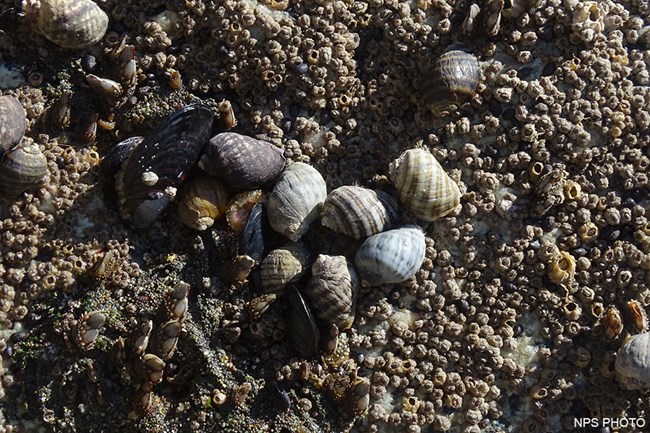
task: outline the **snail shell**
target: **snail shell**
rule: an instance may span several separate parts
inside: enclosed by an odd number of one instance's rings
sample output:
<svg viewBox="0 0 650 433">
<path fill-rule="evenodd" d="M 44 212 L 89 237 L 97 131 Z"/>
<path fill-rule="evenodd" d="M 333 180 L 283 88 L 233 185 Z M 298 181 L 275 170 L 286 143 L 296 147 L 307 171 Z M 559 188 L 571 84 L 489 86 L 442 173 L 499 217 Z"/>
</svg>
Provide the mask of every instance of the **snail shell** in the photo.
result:
<svg viewBox="0 0 650 433">
<path fill-rule="evenodd" d="M 38 20 L 38 27 L 42 34 L 50 41 L 64 48 L 80 49 L 94 44 L 104 37 L 108 27 L 109 18 L 106 13 L 93 2 L 89 0 L 42 0 Z"/>
<path fill-rule="evenodd" d="M 430 107 L 435 114 L 443 115 L 468 101 L 476 92 L 480 78 L 480 70 L 477 58 L 473 55 L 460 50 L 452 50 L 441 55 L 434 63 L 433 67 L 425 78 L 420 90 L 420 97 L 425 104 Z"/>
<path fill-rule="evenodd" d="M 320 254 L 312 266 L 312 276 L 306 288 L 305 293 L 313 307 L 313 311 L 316 316 L 328 324 L 335 324 L 341 330 L 350 328 L 354 319 L 354 310 L 359 280 L 352 266 L 344 256 L 330 256 Z"/>
<path fill-rule="evenodd" d="M 289 244 L 284 247 L 273 250 L 263 259 L 260 265 L 261 281 L 262 290 L 266 293 L 275 293 L 283 290 L 287 284 L 298 281 L 305 273 L 313 261 L 313 256 L 303 243 L 296 243 L 294 244 Z"/>
<path fill-rule="evenodd" d="M 237 191 L 258 189 L 270 184 L 280 175 L 286 164 L 286 159 L 283 155 L 281 150 L 270 143 L 232 132 L 225 132 L 216 135 L 210 140 L 198 165 L 208 173 L 222 180 L 231 188 Z"/>
<path fill-rule="evenodd" d="M 395 199 L 387 193 L 357 186 L 342 186 L 332 191 L 325 199 L 321 221 L 323 225 L 336 232 L 358 239 L 370 236 L 391 228 L 399 220 L 398 205 Z"/>
<path fill-rule="evenodd" d="M 269 197 L 268 204 L 268 215 L 271 226 L 276 231 L 286 236 L 295 243 L 307 232 L 311 223 L 318 218 L 327 195 L 325 182 L 322 176 L 316 169 L 305 163 L 296 162 L 289 165 L 282 174 Z"/>
<path fill-rule="evenodd" d="M 390 164 L 389 169 L 390 178 L 396 188 L 399 199 L 416 217 L 426 221 L 433 221 L 451 212 L 460 203 L 460 191 L 457 184 L 450 178 L 432 154 L 424 149 L 411 149 L 406 151 Z"/>
<path fill-rule="evenodd" d="M 181 222 L 190 227 L 200 231 L 205 230 L 213 225 L 215 221 L 225 213 L 230 197 L 230 193 L 222 182 L 212 177 L 201 174 L 192 180 L 188 186 L 181 191 L 178 200 L 177 212 Z"/>
<path fill-rule="evenodd" d="M 257 190 L 253 191 L 248 191 L 239 193 L 233 197 L 226 211 L 226 219 L 229 226 L 234 232 L 241 232 L 246 226 L 252 208 L 263 198 L 263 194 L 261 190 Z"/>
<path fill-rule="evenodd" d="M 355 263 L 362 279 L 372 286 L 403 282 L 414 276 L 424 260 L 426 246 L 424 233 L 421 228 L 415 225 L 408 225 L 401 228 L 387 231 L 370 237 L 361 245 L 355 257 Z"/>
<path fill-rule="evenodd" d="M 650 333 L 641 333 L 626 340 L 618 352 L 615 363 L 615 370 L 617 379 L 622 386 L 629 390 L 641 389 L 650 387 Z"/>
<path fill-rule="evenodd" d="M 0 163 L 0 197 L 11 200 L 23 192 L 38 185 L 47 174 L 47 160 L 37 144 L 31 143 L 23 142 L 5 154 Z"/>
<path fill-rule="evenodd" d="M 12 149 L 15 145 L 19 143 L 25 132 L 27 123 L 25 111 L 18 99 L 10 95 L 0 96 L 0 158 L 3 153 Z"/>
<path fill-rule="evenodd" d="M 118 194 L 121 214 L 126 219 L 130 219 L 136 228 L 143 228 L 152 223 L 175 197 L 177 189 L 181 186 L 198 159 L 210 133 L 212 122 L 212 113 L 208 108 L 195 104 L 180 109 L 166 119 L 133 150 L 116 176 L 116 187 Z"/>
</svg>

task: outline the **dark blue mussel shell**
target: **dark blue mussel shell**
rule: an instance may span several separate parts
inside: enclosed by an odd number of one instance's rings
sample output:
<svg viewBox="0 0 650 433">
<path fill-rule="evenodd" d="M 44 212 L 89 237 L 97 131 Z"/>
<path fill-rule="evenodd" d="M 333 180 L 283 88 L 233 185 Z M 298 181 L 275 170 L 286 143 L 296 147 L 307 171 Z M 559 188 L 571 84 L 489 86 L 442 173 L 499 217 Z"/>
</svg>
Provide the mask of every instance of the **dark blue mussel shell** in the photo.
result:
<svg viewBox="0 0 650 433">
<path fill-rule="evenodd" d="M 167 118 L 132 151 L 122 169 L 116 178 L 116 183 L 122 216 L 131 220 L 135 227 L 144 228 L 151 224 L 168 205 L 197 162 L 211 133 L 213 118 L 212 112 L 206 106 L 191 104 L 178 110 Z M 147 172 L 155 173 L 158 179 L 152 186 L 143 182 L 143 175 Z"/>
</svg>

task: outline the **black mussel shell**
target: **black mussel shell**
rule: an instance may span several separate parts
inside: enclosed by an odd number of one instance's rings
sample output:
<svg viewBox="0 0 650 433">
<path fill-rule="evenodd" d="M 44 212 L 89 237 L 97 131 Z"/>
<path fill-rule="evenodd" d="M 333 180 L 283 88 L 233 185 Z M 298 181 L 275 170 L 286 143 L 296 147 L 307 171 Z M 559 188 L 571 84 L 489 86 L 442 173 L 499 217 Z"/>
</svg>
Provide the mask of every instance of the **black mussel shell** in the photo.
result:
<svg viewBox="0 0 650 433">
<path fill-rule="evenodd" d="M 270 143 L 247 136 L 231 132 L 223 132 L 211 138 L 199 163 L 200 167 L 209 174 L 221 179 L 232 189 L 238 191 L 252 190 L 266 187 L 273 183 L 285 168 L 286 160 L 281 150 Z"/>
<path fill-rule="evenodd" d="M 314 355 L 318 352 L 320 339 L 320 332 L 317 324 L 304 298 L 297 288 L 290 286 L 287 290 L 289 305 L 288 312 L 287 335 L 290 344 L 297 353 L 303 357 L 308 358 Z"/>
<path fill-rule="evenodd" d="M 264 234 L 269 232 L 266 221 L 263 202 L 257 202 L 250 211 L 248 219 L 244 228 L 240 235 L 239 250 L 239 255 L 246 255 L 250 257 L 258 263 L 262 260 L 264 253 Z"/>
<path fill-rule="evenodd" d="M 101 174 L 103 181 L 102 188 L 105 202 L 114 207 L 118 200 L 115 185 L 115 176 L 118 172 L 128 157 L 130 153 L 145 137 L 135 136 L 126 139 L 114 146 L 110 150 L 103 159 L 101 165 Z"/>
<path fill-rule="evenodd" d="M 133 150 L 116 178 L 116 183 L 122 216 L 126 219 L 130 219 L 136 228 L 144 228 L 153 222 L 173 199 L 177 190 L 181 186 L 196 163 L 210 135 L 213 119 L 212 113 L 206 106 L 191 104 L 178 110 L 166 119 Z M 156 180 L 145 181 L 146 174 L 155 174 Z"/>
</svg>

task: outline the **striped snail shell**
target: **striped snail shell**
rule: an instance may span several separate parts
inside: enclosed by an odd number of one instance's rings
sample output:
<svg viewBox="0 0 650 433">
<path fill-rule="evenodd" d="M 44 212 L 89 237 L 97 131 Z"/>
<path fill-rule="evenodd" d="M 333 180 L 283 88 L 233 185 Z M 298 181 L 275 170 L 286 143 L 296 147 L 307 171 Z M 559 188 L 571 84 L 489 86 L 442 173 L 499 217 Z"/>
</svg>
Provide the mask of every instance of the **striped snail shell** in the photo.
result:
<svg viewBox="0 0 650 433">
<path fill-rule="evenodd" d="M 321 219 L 321 223 L 333 231 L 358 239 L 364 238 L 391 228 L 399 218 L 398 205 L 396 200 L 386 192 L 373 190 L 357 186 L 342 186 L 332 191 L 325 200 Z"/>
<path fill-rule="evenodd" d="M 390 178 L 396 188 L 399 199 L 416 217 L 426 221 L 433 221 L 451 212 L 460 203 L 460 192 L 458 186 L 447 174 L 432 154 L 424 149 L 411 149 L 406 151 L 390 164 L 389 169 Z"/>
<path fill-rule="evenodd" d="M 19 143 L 25 132 L 27 124 L 26 113 L 18 99 L 10 95 L 4 95 L 0 97 L 0 158 L 3 153 L 12 149 L 15 145 Z"/>
<path fill-rule="evenodd" d="M 287 284 L 298 281 L 305 273 L 313 261 L 313 256 L 303 243 L 299 242 L 286 245 L 286 246 L 272 250 L 260 263 L 261 283 L 262 290 L 266 293 L 275 293 L 283 290 Z"/>
<path fill-rule="evenodd" d="M 226 132 L 215 135 L 209 142 L 199 162 L 199 166 L 209 174 L 221 179 L 231 188 L 238 191 L 258 189 L 269 185 L 280 175 L 286 164 L 286 160 L 281 150 L 270 143 L 232 132 Z"/>
<path fill-rule="evenodd" d="M 341 330 L 350 328 L 354 319 L 354 309 L 359 284 L 359 280 L 352 266 L 344 256 L 330 256 L 320 254 L 312 266 L 312 276 L 305 290 L 305 294 L 313 308 L 312 312 L 320 319 L 329 324 L 335 324 Z"/>
<path fill-rule="evenodd" d="M 617 353 L 615 364 L 615 371 L 618 382 L 626 389 L 631 390 L 642 389 L 650 387 L 650 333 L 645 332 L 631 337 L 627 339 Z"/>
<path fill-rule="evenodd" d="M 80 49 L 94 44 L 104 37 L 108 27 L 109 18 L 106 13 L 93 2 L 89 0 L 42 0 L 38 18 L 38 28 L 47 39 L 63 48 Z"/>
<path fill-rule="evenodd" d="M 0 197 L 11 200 L 23 192 L 38 185 L 47 174 L 47 162 L 46 158 L 36 143 L 24 141 L 6 153 L 0 162 Z"/>
<path fill-rule="evenodd" d="M 355 257 L 355 263 L 362 279 L 372 286 L 403 282 L 414 276 L 424 260 L 426 246 L 424 233 L 421 228 L 415 225 L 408 225 L 401 228 L 387 231 L 370 237 L 361 245 Z"/>
<path fill-rule="evenodd" d="M 268 205 L 268 215 L 271 226 L 274 230 L 284 235 L 295 243 L 307 232 L 311 223 L 318 218 L 327 195 L 325 180 L 316 169 L 305 163 L 296 162 L 289 165 L 281 175 L 269 196 Z"/>
<path fill-rule="evenodd" d="M 427 75 L 422 84 L 420 91 L 420 97 L 425 104 L 430 107 L 435 114 L 443 115 L 465 103 L 476 93 L 480 78 L 480 70 L 477 58 L 473 55 L 460 50 L 453 50 L 442 54 L 434 63 L 433 67 Z"/>
<path fill-rule="evenodd" d="M 224 214 L 228 205 L 230 197 L 230 193 L 223 183 L 217 179 L 203 174 L 200 174 L 189 183 L 179 194 L 177 210 L 180 221 L 186 225 L 197 230 L 202 231 L 212 226 L 216 220 Z"/>
</svg>

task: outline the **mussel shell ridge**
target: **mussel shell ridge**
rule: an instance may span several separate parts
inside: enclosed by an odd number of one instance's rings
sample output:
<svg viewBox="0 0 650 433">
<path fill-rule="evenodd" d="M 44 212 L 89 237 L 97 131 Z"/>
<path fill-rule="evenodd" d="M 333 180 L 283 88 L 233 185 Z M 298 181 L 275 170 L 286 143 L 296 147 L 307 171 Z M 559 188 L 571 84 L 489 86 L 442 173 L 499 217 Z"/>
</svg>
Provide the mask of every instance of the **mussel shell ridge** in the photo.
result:
<svg viewBox="0 0 650 433">
<path fill-rule="evenodd" d="M 126 219 L 130 219 L 137 228 L 144 228 L 153 222 L 174 197 L 177 189 L 182 185 L 191 169 L 196 163 L 210 134 L 213 120 L 211 111 L 204 106 L 193 104 L 178 110 L 165 120 L 134 149 L 116 178 L 121 214 Z M 155 174 L 158 180 L 153 183 L 144 181 L 143 176 L 146 172 Z"/>
</svg>

